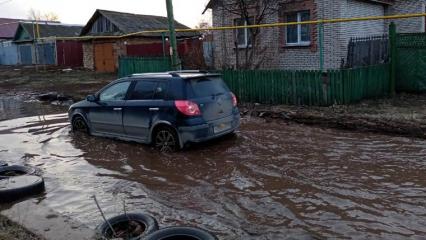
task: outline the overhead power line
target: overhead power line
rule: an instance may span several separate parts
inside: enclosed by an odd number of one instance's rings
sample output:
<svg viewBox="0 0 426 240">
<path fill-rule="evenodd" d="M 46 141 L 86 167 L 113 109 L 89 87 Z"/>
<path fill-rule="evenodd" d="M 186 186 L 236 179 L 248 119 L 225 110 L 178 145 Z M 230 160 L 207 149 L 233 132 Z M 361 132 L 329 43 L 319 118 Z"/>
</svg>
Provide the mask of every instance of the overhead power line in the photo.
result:
<svg viewBox="0 0 426 240">
<path fill-rule="evenodd" d="M 369 21 L 384 20 L 403 19 L 421 17 L 426 17 L 426 13 L 414 13 L 412 14 L 393 15 L 385 16 L 379 16 L 359 17 L 351 18 L 329 19 L 323 19 L 300 22 L 282 22 L 266 24 L 250 25 L 233 26 L 215 27 L 204 28 L 188 29 L 176 29 L 176 32 L 190 32 L 213 31 L 218 31 L 231 30 L 242 29 L 263 28 L 282 27 L 298 25 L 306 25 L 327 24 L 331 24 L 345 22 L 352 22 Z M 141 35 L 145 34 L 160 33 L 166 33 L 170 31 L 166 29 L 160 30 L 149 30 L 131 33 L 122 35 L 100 36 L 90 36 L 68 37 L 54 37 L 40 38 L 43 39 L 48 39 L 52 38 L 60 40 L 80 40 L 103 39 L 117 39 Z"/>
</svg>

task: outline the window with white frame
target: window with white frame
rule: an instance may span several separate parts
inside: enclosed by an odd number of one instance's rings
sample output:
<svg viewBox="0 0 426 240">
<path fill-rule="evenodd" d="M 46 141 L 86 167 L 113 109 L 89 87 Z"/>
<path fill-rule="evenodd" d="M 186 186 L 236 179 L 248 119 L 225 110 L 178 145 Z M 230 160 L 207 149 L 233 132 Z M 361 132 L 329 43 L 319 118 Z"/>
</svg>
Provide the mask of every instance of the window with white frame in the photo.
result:
<svg viewBox="0 0 426 240">
<path fill-rule="evenodd" d="M 295 25 L 287 26 L 286 29 L 286 33 L 285 44 L 288 46 L 309 46 L 311 42 L 310 25 L 306 24 L 302 24 L 304 25 Z M 300 11 L 298 12 L 297 12 L 286 14 L 286 18 L 287 22 L 300 22 L 309 21 L 310 19 L 310 11 Z"/>
<path fill-rule="evenodd" d="M 251 30 L 246 28 L 236 29 L 236 41 L 239 49 L 240 48 L 244 48 L 251 47 L 252 41 Z M 254 23 L 254 17 L 250 17 L 249 20 L 249 24 L 246 19 L 242 19 L 242 18 L 239 19 L 235 19 L 234 24 L 236 26 L 246 26 Z"/>
</svg>

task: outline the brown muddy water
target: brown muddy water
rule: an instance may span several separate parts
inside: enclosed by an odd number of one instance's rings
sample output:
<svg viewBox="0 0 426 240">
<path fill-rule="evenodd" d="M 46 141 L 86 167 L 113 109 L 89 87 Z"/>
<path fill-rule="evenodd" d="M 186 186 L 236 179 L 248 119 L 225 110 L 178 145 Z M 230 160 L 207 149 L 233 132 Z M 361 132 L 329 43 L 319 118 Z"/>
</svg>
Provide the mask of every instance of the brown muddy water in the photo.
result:
<svg viewBox="0 0 426 240">
<path fill-rule="evenodd" d="M 426 141 L 422 140 L 373 134 L 348 132 L 297 125 L 290 125 L 253 118 L 243 119 L 241 127 L 236 136 L 205 144 L 174 154 L 161 154 L 144 145 L 117 141 L 71 133 L 66 114 L 54 114 L 31 117 L 23 116 L 40 114 L 34 106 L 25 110 L 26 102 L 16 111 L 0 110 L 3 118 L 8 118 L 5 114 L 19 118 L 0 122 L 0 159 L 10 163 L 27 164 L 39 168 L 45 177 L 47 192 L 37 200 L 62 214 L 94 228 L 101 220 L 91 196 L 95 194 L 108 216 L 123 213 L 123 201 L 128 211 L 144 211 L 156 217 L 162 227 L 176 225 L 189 225 L 201 227 L 213 232 L 221 239 L 321 239 L 326 238 L 385 239 L 426 238 Z M 56 113 L 59 109 L 51 108 L 45 112 Z M 6 104 L 20 105 L 9 99 Z"/>
</svg>

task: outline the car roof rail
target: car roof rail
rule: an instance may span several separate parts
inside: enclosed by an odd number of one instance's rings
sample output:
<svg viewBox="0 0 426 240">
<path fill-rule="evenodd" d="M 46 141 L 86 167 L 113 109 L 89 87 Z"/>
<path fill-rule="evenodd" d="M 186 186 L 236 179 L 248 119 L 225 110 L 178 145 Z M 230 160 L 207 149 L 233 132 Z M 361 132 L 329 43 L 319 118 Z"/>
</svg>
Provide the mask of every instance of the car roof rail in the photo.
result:
<svg viewBox="0 0 426 240">
<path fill-rule="evenodd" d="M 216 74 L 205 70 L 181 70 L 179 71 L 160 72 L 158 73 L 135 73 L 127 76 L 125 76 L 129 78 L 134 77 L 141 77 L 158 76 L 163 75 L 161 76 L 168 75 L 178 78 L 183 76 L 179 75 L 182 74 Z"/>
<path fill-rule="evenodd" d="M 181 70 L 177 71 L 169 71 L 168 73 L 172 75 L 174 77 L 180 77 L 179 74 L 183 74 L 187 73 L 190 74 L 199 73 L 208 74 L 209 72 L 205 70 Z"/>
</svg>

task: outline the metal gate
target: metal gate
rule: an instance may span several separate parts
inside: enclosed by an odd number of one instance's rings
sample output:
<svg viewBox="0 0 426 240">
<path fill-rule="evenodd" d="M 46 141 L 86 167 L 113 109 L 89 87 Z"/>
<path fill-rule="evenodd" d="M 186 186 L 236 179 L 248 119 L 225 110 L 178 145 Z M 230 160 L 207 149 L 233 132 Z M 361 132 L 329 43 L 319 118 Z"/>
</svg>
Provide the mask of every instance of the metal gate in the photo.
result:
<svg viewBox="0 0 426 240">
<path fill-rule="evenodd" d="M 402 34 L 397 34 L 396 39 L 397 54 L 396 61 L 397 61 L 396 68 L 396 88 L 398 91 L 417 92 L 421 92 L 426 91 L 426 33 L 400 33 Z"/>
<path fill-rule="evenodd" d="M 25 65 L 29 65 L 33 64 L 32 50 L 32 46 L 30 45 L 20 45 L 19 48 L 19 50 L 20 64 Z"/>
<path fill-rule="evenodd" d="M 76 41 L 59 41 L 61 42 L 57 42 L 57 58 L 58 64 L 59 66 L 70 67 L 82 67 L 83 65 L 83 51 L 82 42 Z"/>
<path fill-rule="evenodd" d="M 37 64 L 48 65 L 52 65 L 56 64 L 56 56 L 55 43 L 45 43 L 41 44 L 37 44 Z"/>
<path fill-rule="evenodd" d="M 16 44 L 10 41 L 0 42 L 0 65 L 16 65 L 18 62 L 18 52 Z"/>
</svg>

